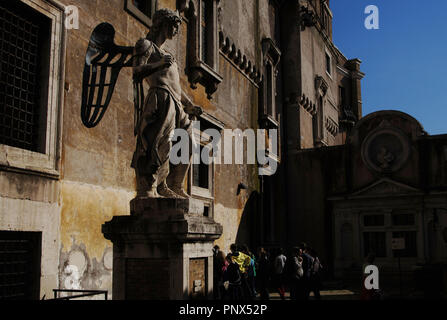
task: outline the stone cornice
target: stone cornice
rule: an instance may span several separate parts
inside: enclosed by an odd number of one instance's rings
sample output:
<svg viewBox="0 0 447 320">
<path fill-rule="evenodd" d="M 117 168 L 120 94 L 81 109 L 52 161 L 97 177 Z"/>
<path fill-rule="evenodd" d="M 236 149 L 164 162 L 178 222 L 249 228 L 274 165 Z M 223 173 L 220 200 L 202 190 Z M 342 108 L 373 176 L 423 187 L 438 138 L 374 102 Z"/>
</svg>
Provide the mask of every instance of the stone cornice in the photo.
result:
<svg viewBox="0 0 447 320">
<path fill-rule="evenodd" d="M 262 80 L 262 75 L 260 71 L 256 66 L 256 63 L 249 60 L 246 56 L 236 45 L 229 37 L 225 36 L 223 31 L 219 31 L 219 45 L 221 54 L 225 56 L 235 67 L 251 81 L 257 86 L 259 86 Z"/>
</svg>

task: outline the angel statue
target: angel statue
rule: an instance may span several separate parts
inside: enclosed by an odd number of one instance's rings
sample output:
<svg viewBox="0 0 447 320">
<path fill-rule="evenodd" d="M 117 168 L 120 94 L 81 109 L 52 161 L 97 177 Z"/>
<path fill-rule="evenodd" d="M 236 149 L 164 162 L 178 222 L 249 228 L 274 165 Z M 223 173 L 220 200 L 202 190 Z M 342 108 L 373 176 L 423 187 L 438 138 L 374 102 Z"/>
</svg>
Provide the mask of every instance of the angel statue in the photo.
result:
<svg viewBox="0 0 447 320">
<path fill-rule="evenodd" d="M 173 39 L 177 34 L 182 20 L 177 12 L 167 9 L 161 9 L 155 12 L 150 30 L 146 37 L 137 41 L 135 47 L 124 47 L 115 45 L 113 40 L 115 31 L 109 23 L 103 23 L 97 26 L 93 32 L 87 52 L 84 72 L 81 117 L 85 126 L 90 127 L 96 126 L 104 115 L 111 98 L 121 67 L 133 67 L 133 75 L 135 115 L 134 116 L 134 132 L 137 138 L 136 146 L 131 165 L 135 170 L 137 182 L 137 197 L 162 198 L 189 198 L 183 187 L 190 164 L 182 164 L 174 165 L 170 164 L 169 157 L 172 146 L 172 138 L 174 130 L 180 128 L 188 132 L 191 142 L 192 126 L 191 118 L 199 116 L 202 112 L 202 108 L 194 105 L 181 89 L 178 66 L 173 55 L 163 48 L 163 44 L 169 39 Z M 145 96 L 143 80 L 150 86 Z M 102 103 L 104 91 L 107 91 L 106 100 Z M 97 73 L 100 73 L 99 84 L 97 80 Z"/>
</svg>

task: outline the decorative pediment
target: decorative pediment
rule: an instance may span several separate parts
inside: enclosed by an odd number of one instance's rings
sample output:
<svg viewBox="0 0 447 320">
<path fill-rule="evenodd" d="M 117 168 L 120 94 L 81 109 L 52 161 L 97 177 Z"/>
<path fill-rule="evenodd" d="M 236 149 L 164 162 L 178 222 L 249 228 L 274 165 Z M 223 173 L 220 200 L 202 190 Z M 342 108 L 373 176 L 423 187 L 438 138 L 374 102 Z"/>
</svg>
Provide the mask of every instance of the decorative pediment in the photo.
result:
<svg viewBox="0 0 447 320">
<path fill-rule="evenodd" d="M 400 195 L 412 195 L 421 193 L 422 191 L 402 183 L 397 182 L 387 178 L 384 178 L 380 180 L 365 188 L 358 191 L 351 195 L 357 197 L 384 196 L 393 195 L 393 196 Z"/>
</svg>

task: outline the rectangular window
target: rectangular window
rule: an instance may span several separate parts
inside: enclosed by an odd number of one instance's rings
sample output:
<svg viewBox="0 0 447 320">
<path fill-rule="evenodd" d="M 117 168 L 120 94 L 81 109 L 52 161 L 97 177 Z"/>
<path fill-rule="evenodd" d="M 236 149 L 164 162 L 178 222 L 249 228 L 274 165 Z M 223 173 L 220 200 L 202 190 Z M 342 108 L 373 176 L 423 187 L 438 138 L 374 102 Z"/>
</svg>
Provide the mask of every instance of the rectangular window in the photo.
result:
<svg viewBox="0 0 447 320">
<path fill-rule="evenodd" d="M 210 63 L 210 59 L 208 55 L 209 37 L 209 29 L 210 29 L 208 25 L 211 23 L 210 18 L 209 11 L 210 7 L 207 0 L 202 0 L 201 3 L 202 8 L 201 9 L 201 19 L 200 23 L 201 37 L 201 57 L 202 61 L 209 65 Z"/>
<path fill-rule="evenodd" d="M 415 218 L 414 214 L 393 214 L 392 217 L 392 224 L 395 226 L 411 226 L 415 225 Z"/>
<path fill-rule="evenodd" d="M 46 108 L 48 84 L 49 50 L 50 19 L 30 8 L 20 1 L 8 1 L 0 4 L 0 42 L 1 46 L 0 61 L 0 143 L 10 146 L 37 152 L 45 153 L 45 147 L 47 112 Z"/>
<path fill-rule="evenodd" d="M 191 165 L 188 180 L 188 187 L 191 197 L 200 200 L 204 203 L 204 209 L 203 216 L 212 218 L 214 210 L 214 162 L 207 164 L 202 161 L 202 153 L 206 150 L 210 150 L 210 161 L 213 155 L 208 145 L 212 142 L 213 134 L 209 135 L 204 131 L 210 129 L 217 130 L 217 132 L 221 131 L 224 127 L 223 123 L 221 123 L 216 119 L 204 112 L 198 120 L 200 123 L 200 130 L 194 126 L 193 133 L 196 140 L 201 142 L 200 149 L 200 163 Z"/>
<path fill-rule="evenodd" d="M 125 10 L 128 12 L 138 20 L 144 24 L 148 27 L 152 26 L 151 25 L 151 21 L 152 17 L 155 12 L 157 3 L 156 4 L 156 0 L 126 0 L 125 6 Z"/>
<path fill-rule="evenodd" d="M 267 96 L 267 113 L 274 119 L 276 119 L 275 104 L 275 90 L 274 83 L 273 66 L 269 63 L 267 63 L 266 68 L 266 74 Z"/>
<path fill-rule="evenodd" d="M 385 221 L 384 219 L 384 215 L 365 215 L 364 218 L 364 225 L 365 227 L 384 226 Z"/>
<path fill-rule="evenodd" d="M 392 235 L 393 238 L 404 238 L 405 240 L 405 249 L 401 250 L 394 250 L 393 252 L 393 256 L 396 257 L 400 256 L 401 257 L 417 257 L 417 232 L 415 231 L 402 231 L 400 232 L 393 232 Z"/>
<path fill-rule="evenodd" d="M 193 164 L 193 186 L 205 189 L 209 189 L 209 174 L 210 166 L 200 161 L 200 164 Z M 201 149 L 201 153 L 203 149 L 203 147 L 202 146 Z"/>
<path fill-rule="evenodd" d="M 326 58 L 326 70 L 329 75 L 331 75 L 331 58 L 329 54 L 327 53 L 325 54 Z"/>
<path fill-rule="evenodd" d="M 204 209 L 204 213 L 202 214 L 206 217 L 210 217 L 210 204 L 205 204 Z"/>
<path fill-rule="evenodd" d="M 262 40 L 263 58 L 263 69 L 262 71 L 263 75 L 262 86 L 259 91 L 259 104 L 260 124 L 263 129 L 269 129 L 278 128 L 279 124 L 278 119 L 276 102 L 277 96 L 278 69 L 281 53 L 272 38 L 266 38 Z"/>
<path fill-rule="evenodd" d="M 363 234 L 364 246 L 364 257 L 368 256 L 368 254 L 373 253 L 374 253 L 376 257 L 386 257 L 387 255 L 386 238 L 386 233 L 384 232 L 364 232 Z"/>
<path fill-rule="evenodd" d="M 41 246 L 42 232 L 22 232 L 0 231 L 0 300 L 38 300 L 40 292 L 40 278 L 41 256 Z"/>
<path fill-rule="evenodd" d="M 0 146 L 7 156 L 8 166 L 27 173 L 36 172 L 53 177 L 59 177 L 58 165 L 60 157 L 58 145 L 60 141 L 59 128 L 60 112 L 64 97 L 61 82 L 64 77 L 62 63 L 65 56 L 65 48 L 64 7 L 55 2 L 42 0 L 27 0 L 25 1 L 1 1 L 0 6 Z"/>
</svg>

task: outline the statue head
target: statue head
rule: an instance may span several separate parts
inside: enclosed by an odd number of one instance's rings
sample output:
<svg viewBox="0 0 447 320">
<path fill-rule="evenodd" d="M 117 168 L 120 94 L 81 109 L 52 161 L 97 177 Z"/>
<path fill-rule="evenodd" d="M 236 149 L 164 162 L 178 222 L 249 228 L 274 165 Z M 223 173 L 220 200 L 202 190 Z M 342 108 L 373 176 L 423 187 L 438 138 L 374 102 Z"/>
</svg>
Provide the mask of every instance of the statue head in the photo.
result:
<svg viewBox="0 0 447 320">
<path fill-rule="evenodd" d="M 167 38 L 173 38 L 178 32 L 178 28 L 182 21 L 180 15 L 175 11 L 165 8 L 158 10 L 154 13 L 152 20 L 152 25 L 148 34 L 146 38 L 152 41 L 154 41 L 157 36 L 162 32 L 167 32 Z"/>
</svg>

